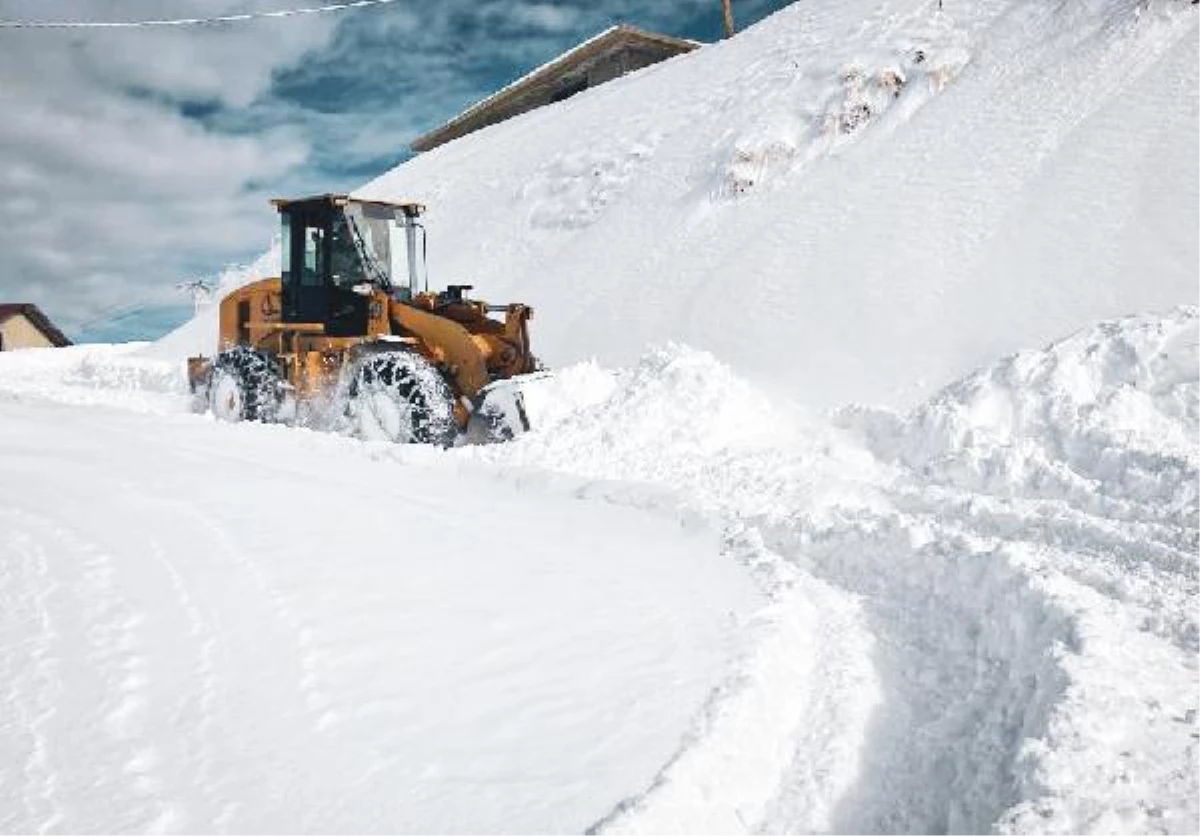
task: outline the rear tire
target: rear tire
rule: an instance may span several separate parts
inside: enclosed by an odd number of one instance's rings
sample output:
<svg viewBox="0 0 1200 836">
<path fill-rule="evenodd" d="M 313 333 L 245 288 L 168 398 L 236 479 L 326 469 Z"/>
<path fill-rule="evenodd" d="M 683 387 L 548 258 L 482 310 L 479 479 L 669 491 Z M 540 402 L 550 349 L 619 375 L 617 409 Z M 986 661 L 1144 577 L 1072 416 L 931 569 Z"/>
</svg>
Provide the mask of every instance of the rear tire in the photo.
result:
<svg viewBox="0 0 1200 836">
<path fill-rule="evenodd" d="M 229 422 L 252 421 L 271 422 L 276 420 L 283 400 L 283 382 L 274 364 L 268 356 L 249 348 L 240 346 L 218 355 L 214 362 L 208 393 L 208 407 L 217 419 Z"/>
<path fill-rule="evenodd" d="M 453 443 L 459 431 L 454 416 L 454 400 L 450 387 L 435 367 L 422 357 L 411 352 L 392 351 L 367 356 L 358 362 L 350 387 L 347 411 L 354 433 L 366 440 L 381 440 L 397 443 L 428 444 L 449 448 Z"/>
</svg>

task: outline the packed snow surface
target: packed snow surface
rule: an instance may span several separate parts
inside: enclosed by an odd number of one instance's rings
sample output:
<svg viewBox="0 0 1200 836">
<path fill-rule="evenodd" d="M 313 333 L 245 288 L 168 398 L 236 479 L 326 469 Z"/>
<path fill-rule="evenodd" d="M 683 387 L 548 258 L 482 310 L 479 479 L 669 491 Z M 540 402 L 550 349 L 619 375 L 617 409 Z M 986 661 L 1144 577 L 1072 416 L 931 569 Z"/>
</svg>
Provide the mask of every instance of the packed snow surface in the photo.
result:
<svg viewBox="0 0 1200 836">
<path fill-rule="evenodd" d="M 257 426 L 226 426 L 185 416 L 150 416 L 5 400 L 0 408 L 0 636 L 0 754 L 0 832 L 578 832 L 652 777 L 743 649 L 740 624 L 762 606 L 761 593 L 711 529 L 615 505 L 590 505 L 532 484 L 515 491 L 489 477 L 411 462 L 398 468 L 383 451 L 342 438 Z"/>
<path fill-rule="evenodd" d="M 0 353 L 0 831 L 15 831 L 1194 832 L 1200 819 L 1197 584 L 1200 519 L 1196 7 L 1178 0 L 945 0 L 807 0 L 728 40 L 445 145 L 364 186 L 360 195 L 427 202 L 434 284 L 471 281 L 484 299 L 533 303 L 535 348 L 554 370 L 525 387 L 533 431 L 512 444 L 443 451 L 382 445 L 283 427 L 224 425 L 192 414 L 181 359 L 215 346 L 215 307 L 157 344 Z M 224 279 L 222 291 L 277 270 L 278 248 Z"/>
</svg>

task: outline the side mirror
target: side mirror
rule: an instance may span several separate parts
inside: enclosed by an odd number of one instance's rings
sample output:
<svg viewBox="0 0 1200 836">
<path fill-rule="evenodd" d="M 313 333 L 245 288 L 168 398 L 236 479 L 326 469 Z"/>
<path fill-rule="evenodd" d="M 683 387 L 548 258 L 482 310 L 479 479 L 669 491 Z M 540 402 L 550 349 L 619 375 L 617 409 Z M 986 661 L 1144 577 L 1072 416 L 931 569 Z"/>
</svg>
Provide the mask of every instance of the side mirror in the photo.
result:
<svg viewBox="0 0 1200 836">
<path fill-rule="evenodd" d="M 374 288 L 370 283 L 363 282 L 352 286 L 351 291 L 361 296 L 368 297 L 372 295 Z"/>
</svg>

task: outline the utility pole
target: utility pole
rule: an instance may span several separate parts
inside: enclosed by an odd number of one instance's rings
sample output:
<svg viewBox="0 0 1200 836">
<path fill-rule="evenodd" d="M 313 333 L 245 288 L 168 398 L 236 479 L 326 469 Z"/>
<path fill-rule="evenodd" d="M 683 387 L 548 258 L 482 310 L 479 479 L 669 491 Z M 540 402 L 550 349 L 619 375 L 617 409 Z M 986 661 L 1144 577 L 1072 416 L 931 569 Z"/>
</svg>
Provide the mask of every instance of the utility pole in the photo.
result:
<svg viewBox="0 0 1200 836">
<path fill-rule="evenodd" d="M 176 285 L 177 290 L 187 293 L 192 296 L 194 307 L 194 313 L 198 315 L 201 309 L 212 299 L 213 293 L 213 286 L 209 283 L 202 279 L 193 280 L 182 282 Z"/>
<path fill-rule="evenodd" d="M 724 28 L 724 38 L 731 38 L 735 33 L 735 27 L 732 6 L 732 0 L 722 0 Z"/>
</svg>

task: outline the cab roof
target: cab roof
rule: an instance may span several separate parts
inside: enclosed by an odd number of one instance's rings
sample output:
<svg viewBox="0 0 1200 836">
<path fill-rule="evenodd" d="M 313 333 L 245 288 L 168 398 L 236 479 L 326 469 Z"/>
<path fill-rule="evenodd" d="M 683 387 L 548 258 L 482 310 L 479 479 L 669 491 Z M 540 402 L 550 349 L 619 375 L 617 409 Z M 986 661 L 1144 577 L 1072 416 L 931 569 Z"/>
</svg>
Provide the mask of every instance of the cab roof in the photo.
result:
<svg viewBox="0 0 1200 836">
<path fill-rule="evenodd" d="M 334 206 L 341 207 L 351 204 L 371 205 L 403 210 L 407 214 L 414 213 L 419 215 L 424 213 L 425 205 L 414 202 L 399 202 L 380 200 L 355 198 L 346 194 L 326 193 L 300 198 L 275 198 L 270 201 L 277 209 L 283 209 L 292 204 L 311 203 L 323 203 Z"/>
</svg>

